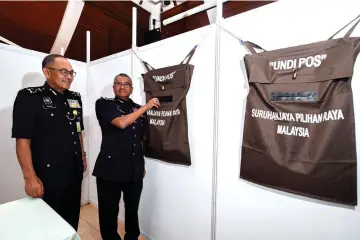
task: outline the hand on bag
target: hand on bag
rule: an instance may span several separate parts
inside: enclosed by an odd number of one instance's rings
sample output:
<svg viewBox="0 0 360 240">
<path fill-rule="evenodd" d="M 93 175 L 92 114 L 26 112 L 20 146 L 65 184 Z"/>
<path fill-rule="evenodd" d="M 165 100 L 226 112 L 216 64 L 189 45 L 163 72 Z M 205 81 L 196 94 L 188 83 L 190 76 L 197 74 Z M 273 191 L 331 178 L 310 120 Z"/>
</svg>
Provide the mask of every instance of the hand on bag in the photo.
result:
<svg viewBox="0 0 360 240">
<path fill-rule="evenodd" d="M 160 107 L 160 103 L 158 99 L 159 98 L 153 98 L 149 100 L 146 105 L 147 105 L 147 107 L 149 110 L 153 108 L 154 107 L 158 108 Z"/>
<path fill-rule="evenodd" d="M 34 176 L 30 178 L 25 180 L 25 191 L 28 196 L 36 198 L 39 197 L 43 197 L 44 191 L 43 183 L 41 181 L 37 176 Z"/>
</svg>

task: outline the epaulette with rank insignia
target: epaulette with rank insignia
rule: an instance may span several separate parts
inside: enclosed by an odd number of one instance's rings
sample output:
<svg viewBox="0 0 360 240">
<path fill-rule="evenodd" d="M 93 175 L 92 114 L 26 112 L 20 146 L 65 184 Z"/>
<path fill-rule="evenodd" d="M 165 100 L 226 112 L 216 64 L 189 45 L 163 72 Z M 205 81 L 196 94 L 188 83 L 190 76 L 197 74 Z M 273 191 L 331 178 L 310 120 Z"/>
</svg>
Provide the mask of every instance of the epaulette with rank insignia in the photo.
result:
<svg viewBox="0 0 360 240">
<path fill-rule="evenodd" d="M 114 98 L 102 97 L 101 98 L 101 99 L 110 101 L 114 101 Z"/>
<path fill-rule="evenodd" d="M 81 94 L 79 92 L 71 91 L 72 95 L 73 95 L 77 97 L 81 97 Z"/>
<path fill-rule="evenodd" d="M 37 94 L 44 91 L 46 89 L 43 87 L 28 87 L 24 89 L 26 90 L 31 94 Z"/>
</svg>

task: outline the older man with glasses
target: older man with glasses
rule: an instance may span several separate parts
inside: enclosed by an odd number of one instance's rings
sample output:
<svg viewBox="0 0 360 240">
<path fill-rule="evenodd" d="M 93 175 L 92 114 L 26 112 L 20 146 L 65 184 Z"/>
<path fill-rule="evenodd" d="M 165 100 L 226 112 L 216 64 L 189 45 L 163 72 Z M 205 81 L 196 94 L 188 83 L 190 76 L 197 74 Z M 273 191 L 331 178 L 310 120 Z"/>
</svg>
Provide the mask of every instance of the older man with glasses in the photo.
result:
<svg viewBox="0 0 360 240">
<path fill-rule="evenodd" d="M 130 98 L 133 88 L 131 79 L 128 75 L 121 73 L 114 77 L 113 89 L 116 98 L 99 98 L 96 102 L 96 114 L 102 133 L 102 139 L 101 148 L 97 158 L 93 173 L 97 180 L 98 207 L 99 213 L 100 232 L 104 240 L 122 240 L 117 231 L 118 227 L 117 223 L 118 221 L 119 205 L 122 191 L 124 195 L 125 215 L 125 240 L 137 240 L 140 233 L 138 221 L 138 208 L 143 185 L 143 178 L 145 175 L 145 167 L 143 147 L 143 142 L 146 131 L 146 111 L 160 106 L 159 100 L 156 98 L 151 99 L 146 105 L 141 106 L 133 102 Z"/>
<path fill-rule="evenodd" d="M 41 198 L 77 231 L 78 225 L 81 201 L 81 189 L 83 174 L 87 166 L 83 143 L 82 133 L 84 129 L 82 103 L 80 94 L 69 90 L 76 74 L 68 60 L 61 55 L 52 54 L 45 57 L 42 63 L 42 70 L 47 82 L 42 86 L 25 88 L 19 91 L 14 102 L 13 115 L 12 137 L 16 139 L 16 151 L 18 160 L 22 170 L 25 184 L 25 191 L 27 195 L 36 198 Z"/>
</svg>

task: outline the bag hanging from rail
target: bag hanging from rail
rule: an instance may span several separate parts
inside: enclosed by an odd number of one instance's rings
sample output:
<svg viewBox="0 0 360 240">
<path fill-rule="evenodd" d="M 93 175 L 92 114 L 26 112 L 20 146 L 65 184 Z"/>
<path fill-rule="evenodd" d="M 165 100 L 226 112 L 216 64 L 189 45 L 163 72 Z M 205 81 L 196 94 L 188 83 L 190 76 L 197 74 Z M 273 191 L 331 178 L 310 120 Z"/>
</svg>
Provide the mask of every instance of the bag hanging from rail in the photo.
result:
<svg viewBox="0 0 360 240">
<path fill-rule="evenodd" d="M 155 69 L 146 62 L 141 60 L 148 72 L 142 75 L 144 82 L 144 91 L 146 95 L 146 102 L 155 97 L 160 100 L 160 109 L 153 108 L 147 112 L 147 131 L 145 156 L 151 158 L 160 160 L 165 162 L 190 166 L 191 164 L 191 157 L 188 136 L 187 106 L 186 99 L 187 94 L 190 87 L 194 66 L 189 63 L 196 49 L 196 45 L 180 64 L 157 69 Z"/>
<path fill-rule="evenodd" d="M 240 178 L 265 186 L 276 189 L 321 200 L 351 205 L 357 205 L 357 164 L 353 97 L 351 85 L 354 65 L 360 49 L 360 37 L 349 37 L 360 20 L 346 33 L 344 38 L 332 39 L 335 35 L 350 24 L 351 22 L 327 40 L 298 46 L 256 53 L 253 47 L 263 49 L 249 41 L 244 43 L 253 54 L 247 54 L 244 59 L 249 85 L 249 92 L 247 98 L 241 157 Z"/>
</svg>

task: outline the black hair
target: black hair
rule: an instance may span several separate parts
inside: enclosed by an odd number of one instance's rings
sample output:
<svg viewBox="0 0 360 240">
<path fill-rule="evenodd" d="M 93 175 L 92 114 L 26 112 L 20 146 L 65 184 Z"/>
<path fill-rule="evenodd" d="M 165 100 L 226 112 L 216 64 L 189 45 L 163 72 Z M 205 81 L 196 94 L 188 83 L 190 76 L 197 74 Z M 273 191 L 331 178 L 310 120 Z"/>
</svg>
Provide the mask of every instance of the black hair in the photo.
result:
<svg viewBox="0 0 360 240">
<path fill-rule="evenodd" d="M 43 59 L 42 64 L 42 68 L 43 68 L 50 64 L 53 64 L 56 58 L 62 58 L 66 59 L 63 55 L 57 54 L 51 54 L 49 55 L 48 55 Z"/>
</svg>

